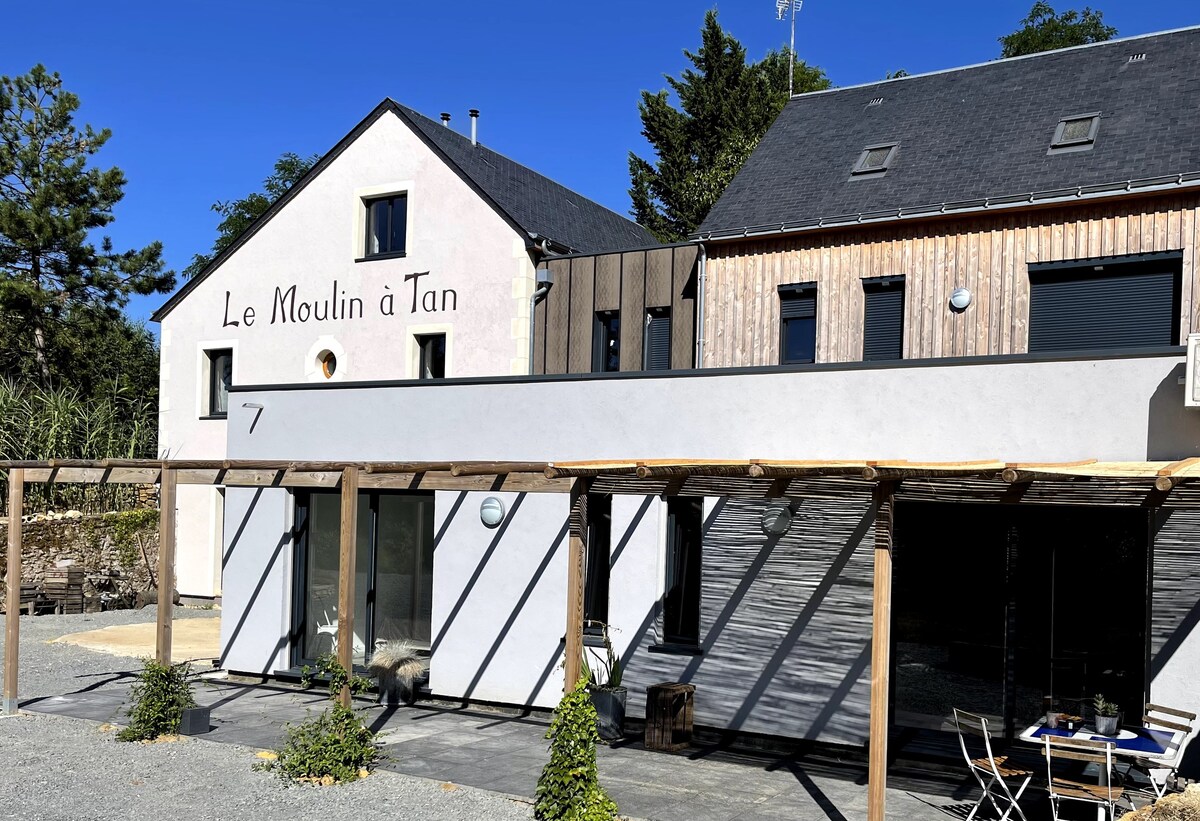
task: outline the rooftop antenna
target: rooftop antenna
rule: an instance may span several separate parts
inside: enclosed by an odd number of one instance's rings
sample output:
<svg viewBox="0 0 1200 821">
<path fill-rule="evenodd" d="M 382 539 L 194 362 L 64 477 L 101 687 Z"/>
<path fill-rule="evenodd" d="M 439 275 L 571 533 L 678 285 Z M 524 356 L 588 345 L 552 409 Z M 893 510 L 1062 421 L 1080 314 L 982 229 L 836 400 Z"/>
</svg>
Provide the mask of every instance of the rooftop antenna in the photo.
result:
<svg viewBox="0 0 1200 821">
<path fill-rule="evenodd" d="M 789 100 L 793 95 L 795 56 L 795 24 L 796 16 L 802 7 L 804 0 L 776 0 L 777 20 L 783 20 L 790 10 L 790 36 L 788 78 L 788 94 Z"/>
</svg>

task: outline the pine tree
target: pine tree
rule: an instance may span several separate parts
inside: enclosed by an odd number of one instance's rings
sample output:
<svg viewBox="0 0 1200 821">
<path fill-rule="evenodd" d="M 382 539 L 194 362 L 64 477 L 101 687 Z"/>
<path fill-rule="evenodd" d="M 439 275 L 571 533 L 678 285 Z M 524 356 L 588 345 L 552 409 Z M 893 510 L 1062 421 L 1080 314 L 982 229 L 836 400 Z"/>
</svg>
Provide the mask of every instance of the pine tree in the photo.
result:
<svg viewBox="0 0 1200 821">
<path fill-rule="evenodd" d="M 667 89 L 654 94 L 643 90 L 639 107 L 645 136 L 658 156 L 655 164 L 630 152 L 632 214 L 636 220 L 663 241 L 678 241 L 695 231 L 713 204 L 743 164 L 787 101 L 789 59 L 786 50 L 769 52 L 760 62 L 747 64 L 745 48 L 720 26 L 715 9 L 706 13 L 700 49 L 684 52 L 695 68 L 684 70 L 678 78 L 667 76 L 666 81 L 679 100 L 680 108 L 673 107 Z M 796 61 L 793 86 L 798 94 L 826 88 L 831 84 L 821 69 Z"/>
<path fill-rule="evenodd" d="M 63 89 L 61 77 L 37 64 L 28 75 L 0 78 L 0 316 L 26 330 L 41 383 L 50 384 L 54 370 L 49 354 L 48 329 L 82 308 L 121 321 L 120 311 L 131 295 L 167 292 L 174 287 L 174 271 L 164 271 L 161 242 L 154 242 L 139 250 L 116 251 L 109 237 L 102 237 L 97 248 L 90 234 L 114 221 L 113 206 L 123 198 L 126 179 L 120 168 L 98 169 L 88 163 L 111 136 L 109 129 L 76 128 L 73 117 L 80 104 L 77 96 Z"/>
</svg>

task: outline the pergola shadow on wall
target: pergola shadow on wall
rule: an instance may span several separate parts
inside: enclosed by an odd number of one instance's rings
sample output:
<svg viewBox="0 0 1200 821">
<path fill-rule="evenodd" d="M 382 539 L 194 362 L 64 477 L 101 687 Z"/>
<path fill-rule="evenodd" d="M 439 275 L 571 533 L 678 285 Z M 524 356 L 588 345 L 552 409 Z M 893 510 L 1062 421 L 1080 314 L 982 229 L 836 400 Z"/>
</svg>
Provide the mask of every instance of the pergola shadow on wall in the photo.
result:
<svg viewBox="0 0 1200 821">
<path fill-rule="evenodd" d="M 228 487 L 338 488 L 341 502 L 338 608 L 338 652 L 341 665 L 352 668 L 358 490 L 362 489 L 489 491 L 560 493 L 569 496 L 569 550 L 566 613 L 565 680 L 570 687 L 581 675 L 588 492 L 670 497 L 678 495 L 760 499 L 870 491 L 873 499 L 874 549 L 869 742 L 869 821 L 883 821 L 886 780 L 894 512 L 897 499 L 1041 504 L 1200 507 L 1200 485 L 1183 484 L 1200 476 L 1199 457 L 1169 462 L 1118 462 L 1012 463 L 1000 461 L 942 462 L 826 460 L 641 460 L 569 462 L 300 462 L 261 460 L 102 460 L 6 461 L 0 467 L 8 473 L 7 603 L 20 601 L 23 497 L 26 483 L 91 483 L 158 484 L 160 493 L 160 512 L 156 656 L 159 663 L 170 664 L 175 560 L 175 490 L 180 483 Z M 3 701 L 4 712 L 15 713 L 18 707 L 19 607 L 7 605 Z M 349 705 L 350 692 L 344 687 L 340 699 Z"/>
</svg>

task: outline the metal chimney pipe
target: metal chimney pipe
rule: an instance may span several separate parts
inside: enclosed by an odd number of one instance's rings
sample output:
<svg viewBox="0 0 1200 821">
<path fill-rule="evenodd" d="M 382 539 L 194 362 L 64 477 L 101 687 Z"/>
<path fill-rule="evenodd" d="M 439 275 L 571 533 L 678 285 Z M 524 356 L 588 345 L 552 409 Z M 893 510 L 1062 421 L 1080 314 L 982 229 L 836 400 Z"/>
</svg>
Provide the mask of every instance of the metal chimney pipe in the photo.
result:
<svg viewBox="0 0 1200 821">
<path fill-rule="evenodd" d="M 449 127 L 451 116 L 450 112 L 441 112 L 440 116 L 443 126 Z"/>
<path fill-rule="evenodd" d="M 468 113 L 471 119 L 471 141 L 473 146 L 477 144 L 477 126 L 479 114 L 480 113 L 478 109 L 470 109 Z"/>
</svg>

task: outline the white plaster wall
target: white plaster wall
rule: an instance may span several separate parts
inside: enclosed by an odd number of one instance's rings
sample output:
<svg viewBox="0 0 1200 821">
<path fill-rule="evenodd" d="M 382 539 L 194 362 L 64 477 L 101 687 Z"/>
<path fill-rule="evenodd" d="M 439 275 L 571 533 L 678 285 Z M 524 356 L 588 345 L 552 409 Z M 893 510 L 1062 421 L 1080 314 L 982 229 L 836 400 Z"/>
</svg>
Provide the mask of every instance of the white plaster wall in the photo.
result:
<svg viewBox="0 0 1200 821">
<path fill-rule="evenodd" d="M 576 379 L 238 391 L 231 406 L 229 454 L 233 458 L 405 460 L 440 459 L 570 460 L 613 457 L 862 458 L 1058 460 L 1176 458 L 1200 452 L 1200 415 L 1182 410 L 1181 356 L 1143 358 L 750 374 L 710 374 L 685 378 Z M 432 688 L 441 695 L 548 706 L 557 700 L 564 624 L 567 499 L 565 495 L 503 495 L 513 514 L 504 532 L 487 530 L 478 521 L 479 504 L 489 493 L 437 493 L 438 539 L 435 551 Z M 646 639 L 661 590 L 663 503 L 652 497 L 615 497 L 613 512 L 613 554 L 610 612 L 619 651 L 628 657 L 631 643 Z M 813 706 L 826 690 L 805 684 L 780 693 L 767 686 L 760 696 L 784 712 L 743 714 L 711 697 L 737 680 L 738 648 L 730 645 L 724 667 L 715 653 L 695 676 L 711 692 L 698 717 L 757 730 L 796 720 L 793 701 L 819 716 L 794 731 L 803 736 L 853 740 L 862 731 L 865 707 L 838 723 Z M 233 669 L 260 669 L 286 632 L 287 580 L 276 557 L 249 619 L 264 637 L 226 651 Z M 254 525 L 260 543 L 237 568 L 239 589 L 253 585 L 272 556 L 284 512 L 267 507 L 267 526 Z M 848 655 L 826 671 L 849 702 L 860 703 L 867 669 Z M 632 676 L 641 685 L 696 665 L 686 658 L 639 654 Z M 1154 684 L 1156 695 L 1185 682 L 1199 661 L 1193 635 Z M 226 586 L 226 618 L 232 623 L 251 597 Z M 843 611 L 817 609 L 810 619 L 837 631 Z M 264 405 L 253 433 L 244 401 Z M 843 516 L 844 527 L 859 528 L 864 512 L 856 508 Z M 798 529 L 796 539 L 815 539 L 829 528 L 817 534 Z M 865 531 L 844 544 L 870 543 Z M 752 526 L 746 549 L 756 551 Z"/>
<path fill-rule="evenodd" d="M 724 374 L 714 370 L 687 377 L 604 378 L 371 386 L 357 388 L 238 392 L 231 411 L 230 452 L 246 458 L 291 459 L 299 446 L 313 459 L 570 460 L 637 458 L 788 458 L 1041 461 L 1178 459 L 1200 453 L 1200 412 L 1183 408 L 1183 356 L 1167 355 L 1140 358 L 852 369 Z M 243 401 L 265 406 L 253 435 Z"/>
<path fill-rule="evenodd" d="M 334 381 L 400 379 L 416 376 L 415 333 L 447 333 L 447 375 L 472 376 L 528 372 L 528 297 L 533 289 L 534 270 L 523 239 L 396 116 L 386 112 L 162 320 L 160 448 L 173 458 L 224 458 L 226 422 L 206 419 L 207 349 L 234 348 L 234 384 L 306 382 L 325 379 L 316 366 L 316 357 L 325 348 L 339 353 Z M 215 572 L 220 541 L 209 537 L 212 490 L 180 490 L 179 586 L 184 595 L 211 596 L 220 593 L 220 574 Z M 407 257 L 361 262 L 365 232 L 363 197 L 408 191 Z M 297 303 L 334 301 L 345 315 L 353 298 L 361 299 L 361 316 L 285 322 L 275 289 L 284 294 L 295 284 Z M 424 291 L 435 291 L 434 311 L 425 311 Z M 414 282 L 404 276 L 429 271 L 419 279 L 414 312 Z M 395 315 L 383 313 L 389 303 Z"/>
<path fill-rule="evenodd" d="M 536 494 L 437 492 L 435 504 L 436 533 L 440 534 L 435 546 L 430 688 L 435 693 L 483 701 L 546 706 L 555 705 L 563 690 L 562 653 L 566 614 L 567 528 L 568 499 L 560 495 Z M 478 516 L 481 502 L 490 495 L 503 499 L 508 514 L 496 530 L 485 527 Z"/>
<path fill-rule="evenodd" d="M 227 493 L 223 560 L 225 582 L 221 626 L 221 666 L 227 669 L 264 674 L 289 667 L 287 641 L 290 625 L 293 547 L 291 536 L 294 513 L 293 497 L 289 491 L 267 488 L 228 488 Z"/>
</svg>

